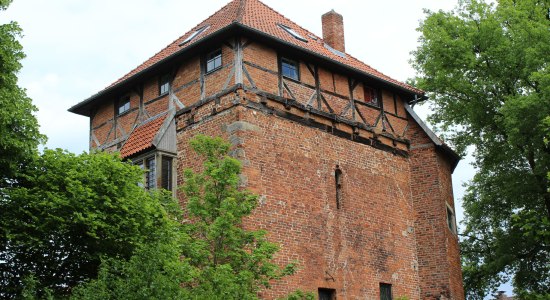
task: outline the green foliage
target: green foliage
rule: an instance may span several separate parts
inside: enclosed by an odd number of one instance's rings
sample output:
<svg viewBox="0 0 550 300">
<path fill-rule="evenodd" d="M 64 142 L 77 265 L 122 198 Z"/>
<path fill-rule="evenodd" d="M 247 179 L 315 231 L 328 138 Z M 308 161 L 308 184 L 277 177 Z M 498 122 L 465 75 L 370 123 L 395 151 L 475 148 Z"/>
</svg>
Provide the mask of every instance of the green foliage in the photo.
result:
<svg viewBox="0 0 550 300">
<path fill-rule="evenodd" d="M 48 288 L 56 295 L 67 294 L 72 287 L 86 279 L 96 277 L 102 257 L 128 259 L 138 246 L 158 240 L 160 234 L 169 224 L 163 204 L 172 197 L 161 194 L 150 194 L 136 184 L 142 179 L 142 171 L 139 167 L 121 162 L 119 157 L 104 153 L 75 155 L 59 150 L 47 150 L 32 161 L 17 180 L 16 186 L 5 189 L 6 197 L 0 200 L 0 295 L 10 298 L 21 293 L 21 279 L 31 275 L 36 281 L 38 292 Z"/>
<path fill-rule="evenodd" d="M 316 299 L 314 294 L 311 292 L 306 292 L 299 290 L 297 290 L 293 292 L 285 297 L 278 299 L 281 300 L 314 300 Z"/>
<path fill-rule="evenodd" d="M 180 251 L 181 246 L 176 238 L 171 241 L 167 241 L 145 245 L 138 249 L 129 261 L 117 259 L 105 259 L 101 266 L 98 278 L 76 288 L 73 292 L 72 299 L 92 300 L 119 299 L 190 299 L 189 290 L 181 288 L 181 283 L 190 282 L 195 273 L 193 269 L 185 259 L 180 258 Z"/>
<path fill-rule="evenodd" d="M 7 185 L 23 164 L 33 156 L 39 143 L 45 141 L 45 137 L 40 134 L 38 123 L 33 113 L 37 111 L 31 100 L 26 94 L 25 90 L 17 86 L 17 74 L 22 66 L 20 62 L 25 56 L 18 40 L 22 34 L 21 28 L 14 22 L 0 25 L 0 108 L 0 152 L 0 188 Z M 11 1 L 0 0 L 0 12 L 8 7 Z"/>
<path fill-rule="evenodd" d="M 72 298 L 77 299 L 257 299 L 257 293 L 272 281 L 294 272 L 294 263 L 282 268 L 270 261 L 278 249 L 276 245 L 267 241 L 265 231 L 250 231 L 243 228 L 242 220 L 252 212 L 257 203 L 257 196 L 239 189 L 240 162 L 228 156 L 230 145 L 219 138 L 198 136 L 190 142 L 191 148 L 204 159 L 202 171 L 197 173 L 188 168 L 184 173 L 185 181 L 183 188 L 187 202 L 186 214 L 189 220 L 177 220 L 177 216 L 182 216 L 183 212 L 175 208 L 169 212 L 170 219 L 175 220 L 171 226 L 170 237 L 154 244 L 142 246 L 129 261 L 113 260 L 104 260 L 98 279 L 93 280 L 78 288 Z M 313 299 L 311 294 L 296 292 L 287 299 Z"/>
<path fill-rule="evenodd" d="M 269 281 L 294 272 L 294 265 L 290 265 L 283 269 L 272 263 L 271 259 L 278 249 L 276 245 L 267 241 L 265 231 L 248 231 L 243 229 L 242 219 L 250 214 L 257 204 L 257 196 L 238 189 L 241 166 L 239 161 L 226 155 L 231 145 L 219 138 L 212 138 L 204 136 L 198 136 L 189 143 L 195 152 L 204 157 L 203 171 L 197 174 L 190 169 L 184 171 L 185 183 L 183 188 L 188 202 L 188 212 L 193 221 L 187 224 L 187 230 L 194 239 L 189 248 L 191 263 L 199 269 L 199 274 L 195 289 L 202 295 L 211 295 L 211 297 L 232 297 L 236 299 L 254 298 L 261 286 L 269 287 Z"/>
<path fill-rule="evenodd" d="M 516 293 L 550 293 L 550 234 L 550 196 L 548 175 L 550 171 L 550 146 L 543 141 L 548 138 L 548 120 L 550 112 L 550 22 L 547 18 L 549 4 L 547 0 L 500 0 L 491 5 L 479 0 L 463 0 L 453 12 L 428 12 L 419 29 L 422 34 L 419 48 L 414 53 L 414 65 L 420 75 L 415 84 L 429 92 L 434 112 L 430 119 L 447 132 L 446 137 L 462 154 L 468 146 L 473 146 L 478 172 L 469 186 L 464 201 L 466 227 L 461 245 L 465 286 L 469 298 L 482 299 L 486 293 L 512 275 Z"/>
</svg>

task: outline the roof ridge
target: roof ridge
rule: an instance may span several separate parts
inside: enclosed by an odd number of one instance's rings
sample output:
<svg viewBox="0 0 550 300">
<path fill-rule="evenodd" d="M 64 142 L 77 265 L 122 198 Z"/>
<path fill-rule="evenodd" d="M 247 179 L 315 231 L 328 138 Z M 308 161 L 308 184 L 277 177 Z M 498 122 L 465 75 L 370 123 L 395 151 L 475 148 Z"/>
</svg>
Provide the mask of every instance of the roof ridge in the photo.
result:
<svg viewBox="0 0 550 300">
<path fill-rule="evenodd" d="M 241 23 L 244 15 L 246 4 L 246 0 L 233 0 L 235 1 L 239 1 L 239 9 L 238 7 L 236 22 Z"/>
</svg>

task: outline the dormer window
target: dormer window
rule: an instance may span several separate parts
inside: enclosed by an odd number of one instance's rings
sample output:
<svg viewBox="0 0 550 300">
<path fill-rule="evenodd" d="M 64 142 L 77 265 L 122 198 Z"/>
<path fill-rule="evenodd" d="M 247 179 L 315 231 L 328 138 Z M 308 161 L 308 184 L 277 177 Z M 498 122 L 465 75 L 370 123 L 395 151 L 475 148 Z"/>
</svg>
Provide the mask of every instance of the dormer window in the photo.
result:
<svg viewBox="0 0 550 300">
<path fill-rule="evenodd" d="M 119 100 L 117 112 L 117 115 L 121 115 L 128 111 L 130 108 L 130 97 L 126 96 Z"/>
<path fill-rule="evenodd" d="M 160 77 L 159 82 L 159 95 L 163 95 L 168 93 L 170 88 L 170 77 L 167 73 L 166 75 Z"/>
<path fill-rule="evenodd" d="M 201 33 L 208 29 L 210 26 L 208 25 L 206 26 L 204 26 L 198 29 L 189 36 L 182 42 L 178 45 L 181 46 L 182 46 L 186 44 Z"/>
<path fill-rule="evenodd" d="M 283 58 L 281 60 L 281 67 L 282 75 L 285 77 L 295 80 L 299 81 L 299 74 L 298 63 L 295 61 L 289 59 Z"/>
<path fill-rule="evenodd" d="M 221 49 L 219 49 L 207 54 L 206 59 L 206 73 L 210 73 L 217 70 L 217 69 L 221 68 L 222 64 L 222 53 Z"/>
<path fill-rule="evenodd" d="M 302 36 L 293 29 L 292 28 L 282 24 L 278 24 L 278 26 L 284 30 L 295 38 L 299 40 L 304 42 L 308 42 L 308 40 Z"/>
<path fill-rule="evenodd" d="M 347 58 L 346 54 L 343 52 L 337 50 L 333 48 L 329 45 L 325 43 L 324 46 L 324 47 L 330 51 L 334 54 L 343 58 Z"/>
</svg>

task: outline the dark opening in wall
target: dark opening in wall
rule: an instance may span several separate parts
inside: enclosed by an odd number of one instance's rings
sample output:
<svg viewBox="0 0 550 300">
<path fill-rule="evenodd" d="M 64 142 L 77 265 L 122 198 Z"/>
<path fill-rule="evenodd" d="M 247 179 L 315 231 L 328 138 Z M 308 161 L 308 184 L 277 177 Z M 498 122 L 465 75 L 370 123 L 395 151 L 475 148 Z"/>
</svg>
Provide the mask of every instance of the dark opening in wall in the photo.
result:
<svg viewBox="0 0 550 300">
<path fill-rule="evenodd" d="M 336 300 L 336 293 L 335 289 L 321 288 L 319 288 L 318 291 L 319 296 L 319 300 Z"/>
<path fill-rule="evenodd" d="M 337 164 L 335 171 L 335 177 L 336 197 L 336 205 L 337 209 L 340 209 L 342 204 L 342 172 L 338 165 Z"/>
<path fill-rule="evenodd" d="M 392 286 L 391 284 L 381 283 L 380 284 L 380 300 L 392 300 Z"/>
</svg>

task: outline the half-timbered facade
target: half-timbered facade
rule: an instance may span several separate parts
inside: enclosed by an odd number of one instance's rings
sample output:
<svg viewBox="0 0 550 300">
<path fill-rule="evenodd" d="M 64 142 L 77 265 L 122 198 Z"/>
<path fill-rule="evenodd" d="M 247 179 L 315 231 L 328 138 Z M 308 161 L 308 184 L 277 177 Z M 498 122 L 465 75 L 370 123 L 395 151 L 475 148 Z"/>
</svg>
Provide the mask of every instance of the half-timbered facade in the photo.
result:
<svg viewBox="0 0 550 300">
<path fill-rule="evenodd" d="M 424 92 L 380 73 L 345 52 L 342 16 L 332 11 L 323 16 L 323 38 L 311 33 L 257 0 L 234 0 L 141 65 L 99 93 L 72 107 L 70 111 L 90 118 L 90 148 L 116 152 L 147 169 L 144 187 L 170 189 L 179 197 L 177 190 L 183 168 L 197 166 L 197 160 L 186 142 L 198 133 L 226 137 L 233 145 L 232 154 L 243 162 L 242 185 L 260 195 L 260 204 L 245 226 L 267 229 L 272 240 L 280 244 L 281 250 L 276 259 L 282 264 L 297 260 L 300 265 L 299 272 L 260 294 L 266 298 L 275 298 L 297 288 L 314 291 L 321 297 L 336 297 L 340 299 L 369 299 L 405 296 L 411 299 L 464 299 L 452 191 L 451 176 L 459 157 L 427 127 L 410 107 L 425 99 Z"/>
</svg>

